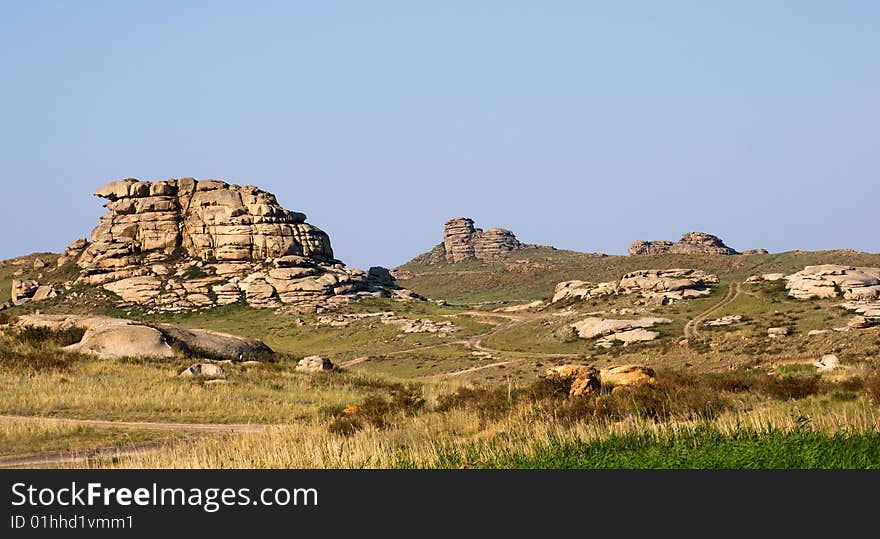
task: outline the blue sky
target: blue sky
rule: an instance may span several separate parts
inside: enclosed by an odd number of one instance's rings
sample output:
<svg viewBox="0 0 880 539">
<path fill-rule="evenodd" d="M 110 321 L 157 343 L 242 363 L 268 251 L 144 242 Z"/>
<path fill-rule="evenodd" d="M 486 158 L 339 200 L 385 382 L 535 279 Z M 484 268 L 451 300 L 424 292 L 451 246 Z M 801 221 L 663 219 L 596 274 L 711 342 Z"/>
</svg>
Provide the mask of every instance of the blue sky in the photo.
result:
<svg viewBox="0 0 880 539">
<path fill-rule="evenodd" d="M 632 239 L 676 239 L 689 230 L 714 232 L 735 248 L 880 250 L 877 196 L 880 183 L 880 2 L 507 2 L 77 2 L 3 1 L 0 22 L 0 175 L 4 202 L 0 259 L 36 251 L 60 251 L 71 239 L 88 234 L 104 210 L 91 193 L 105 182 L 125 177 L 148 179 L 188 176 L 259 185 L 331 235 L 337 257 L 354 266 L 397 265 L 439 243 L 446 218 L 470 215 L 479 226 L 512 228 L 523 241 L 577 250 L 624 254 Z"/>
</svg>

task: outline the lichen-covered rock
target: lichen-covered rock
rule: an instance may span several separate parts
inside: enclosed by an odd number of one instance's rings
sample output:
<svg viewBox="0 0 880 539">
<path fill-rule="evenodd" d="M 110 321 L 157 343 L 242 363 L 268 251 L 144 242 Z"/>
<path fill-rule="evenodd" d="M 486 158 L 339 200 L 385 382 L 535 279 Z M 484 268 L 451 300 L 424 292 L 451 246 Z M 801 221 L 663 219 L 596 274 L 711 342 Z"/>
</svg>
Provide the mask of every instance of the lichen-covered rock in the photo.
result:
<svg viewBox="0 0 880 539">
<path fill-rule="evenodd" d="M 728 255 L 739 254 L 735 250 L 727 246 L 716 236 L 702 232 L 690 232 L 683 235 L 677 243 L 666 240 L 649 241 L 637 240 L 630 245 L 629 254 L 634 255 L 684 254 L 688 255 L 703 254 L 715 254 Z"/>
</svg>

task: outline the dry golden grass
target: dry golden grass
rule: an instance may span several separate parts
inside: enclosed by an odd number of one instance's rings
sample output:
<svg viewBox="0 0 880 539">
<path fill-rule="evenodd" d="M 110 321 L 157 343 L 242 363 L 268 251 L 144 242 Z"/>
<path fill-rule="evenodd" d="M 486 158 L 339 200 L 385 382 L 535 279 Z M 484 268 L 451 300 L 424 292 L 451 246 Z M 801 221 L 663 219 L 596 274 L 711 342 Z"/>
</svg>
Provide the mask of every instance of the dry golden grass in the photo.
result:
<svg viewBox="0 0 880 539">
<path fill-rule="evenodd" d="M 530 405 L 518 406 L 509 416 L 496 420 L 487 420 L 476 412 L 459 410 L 416 416 L 385 430 L 368 427 L 347 437 L 329 433 L 325 422 L 315 419 L 223 439 L 206 439 L 174 443 L 159 450 L 122 458 L 116 462 L 97 462 L 96 467 L 155 468 L 385 468 L 399 467 L 428 468 L 439 466 L 443 455 L 456 450 L 483 453 L 487 460 L 500 451 L 531 456 L 542 443 L 552 439 L 557 442 L 601 440 L 614 434 L 649 433 L 664 436 L 708 424 L 727 436 L 747 428 L 756 432 L 767 432 L 772 429 L 791 431 L 807 426 L 819 432 L 864 432 L 880 429 L 880 409 L 861 398 L 829 407 L 825 398 L 812 398 L 804 400 L 775 403 L 755 410 L 725 413 L 712 420 L 675 420 L 664 423 L 630 417 L 623 421 L 564 423 L 536 419 Z"/>
</svg>

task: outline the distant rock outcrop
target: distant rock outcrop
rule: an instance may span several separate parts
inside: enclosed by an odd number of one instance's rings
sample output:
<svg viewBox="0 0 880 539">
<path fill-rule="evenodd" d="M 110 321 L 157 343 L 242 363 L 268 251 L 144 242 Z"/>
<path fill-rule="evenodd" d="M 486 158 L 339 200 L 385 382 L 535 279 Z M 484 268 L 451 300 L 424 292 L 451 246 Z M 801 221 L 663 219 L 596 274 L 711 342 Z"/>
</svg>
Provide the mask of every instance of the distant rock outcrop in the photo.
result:
<svg viewBox="0 0 880 539">
<path fill-rule="evenodd" d="M 716 236 L 702 232 L 690 232 L 683 235 L 681 239 L 677 242 L 662 240 L 651 241 L 637 240 L 630 244 L 629 255 L 690 254 L 716 254 L 727 255 L 740 254 L 724 244 L 721 239 Z"/>
<path fill-rule="evenodd" d="M 99 286 L 119 296 L 122 306 L 137 304 L 168 311 L 209 307 L 243 302 L 255 307 L 295 306 L 298 310 L 317 311 L 366 297 L 386 297 L 417 298 L 414 294 L 397 286 L 389 274 L 376 267 L 369 275 L 362 270 L 349 268 L 334 258 L 329 235 L 307 222 L 305 214 L 287 210 L 279 205 L 275 196 L 254 186 L 241 186 L 220 181 L 185 178 L 143 182 L 128 178 L 108 184 L 94 192 L 96 196 L 106 199 L 108 211 L 91 234 L 91 243 L 82 238 L 74 241 L 59 259 L 59 267 L 76 262 L 80 274 L 75 283 Z"/>
<path fill-rule="evenodd" d="M 577 280 L 560 282 L 555 288 L 551 303 L 569 299 L 578 299 L 589 300 L 597 297 L 613 295 L 640 294 L 648 304 L 665 304 L 680 300 L 705 296 L 711 293 L 708 285 L 718 283 L 718 277 L 700 270 L 690 269 L 651 270 L 639 270 L 625 274 L 619 281 L 594 283 Z"/>
<path fill-rule="evenodd" d="M 521 243 L 512 231 L 500 228 L 491 228 L 484 230 L 475 227 L 472 219 L 464 217 L 460 217 L 447 220 L 444 224 L 444 233 L 443 242 L 434 247 L 430 252 L 419 256 L 414 261 L 432 265 L 442 263 L 453 264 L 470 260 L 475 260 L 485 263 L 491 263 L 505 260 L 511 253 L 533 246 Z"/>
</svg>

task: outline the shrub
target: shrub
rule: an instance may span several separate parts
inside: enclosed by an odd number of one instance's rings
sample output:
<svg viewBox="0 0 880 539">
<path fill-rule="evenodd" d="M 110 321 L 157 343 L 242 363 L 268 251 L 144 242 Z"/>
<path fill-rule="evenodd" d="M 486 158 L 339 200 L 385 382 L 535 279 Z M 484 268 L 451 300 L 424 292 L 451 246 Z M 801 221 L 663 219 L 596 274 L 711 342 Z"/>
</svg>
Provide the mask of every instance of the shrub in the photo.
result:
<svg viewBox="0 0 880 539">
<path fill-rule="evenodd" d="M 445 412 L 457 408 L 462 409 L 475 410 L 485 417 L 494 418 L 500 417 L 510 409 L 515 396 L 519 396 L 519 390 L 516 395 L 511 393 L 509 397 L 507 388 L 501 386 L 488 388 L 482 386 L 462 387 L 451 394 L 439 396 L 436 411 Z"/>
<path fill-rule="evenodd" d="M 21 329 L 13 335 L 21 343 L 37 348 L 43 348 L 49 345 L 60 347 L 80 342 L 85 332 L 82 328 L 74 327 L 61 330 L 55 330 L 47 328 L 27 327 Z"/>
<path fill-rule="evenodd" d="M 804 376 L 787 375 L 778 377 L 772 376 L 767 376 L 759 389 L 773 397 L 785 400 L 796 399 L 800 399 L 818 393 L 819 389 L 819 375 Z"/>
<path fill-rule="evenodd" d="M 866 377 L 864 382 L 864 386 L 867 394 L 870 399 L 875 402 L 880 403 L 880 371 L 876 371 Z"/>
</svg>

